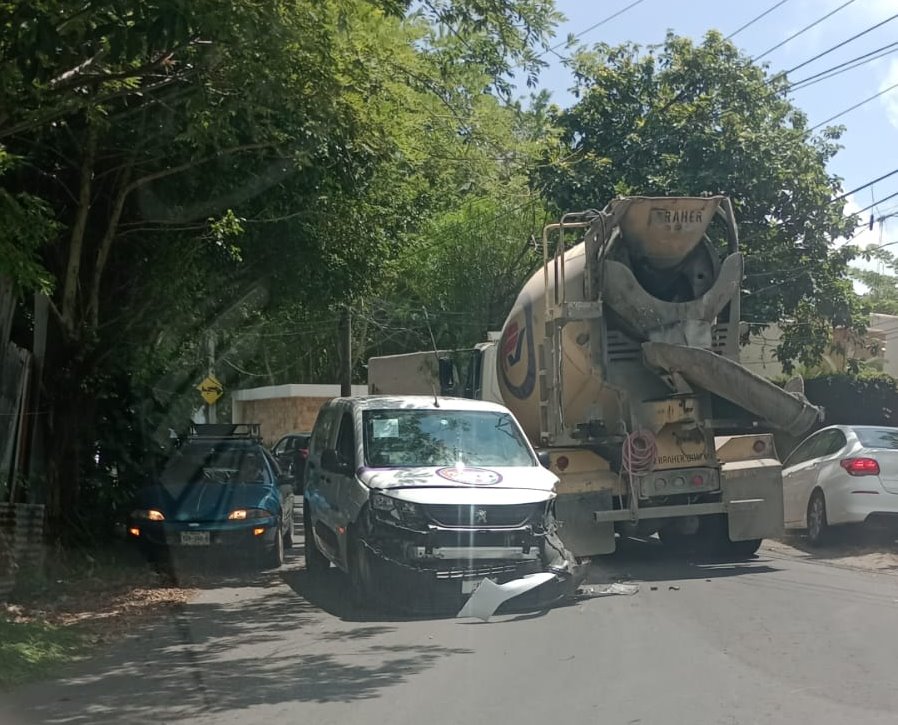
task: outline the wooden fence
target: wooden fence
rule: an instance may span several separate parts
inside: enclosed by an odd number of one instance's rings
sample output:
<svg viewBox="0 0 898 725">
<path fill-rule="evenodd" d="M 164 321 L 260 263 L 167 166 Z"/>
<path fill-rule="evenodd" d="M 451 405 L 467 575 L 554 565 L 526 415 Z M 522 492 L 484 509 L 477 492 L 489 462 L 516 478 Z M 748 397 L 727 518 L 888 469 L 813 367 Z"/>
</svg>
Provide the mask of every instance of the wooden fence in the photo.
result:
<svg viewBox="0 0 898 725">
<path fill-rule="evenodd" d="M 43 568 L 44 550 L 44 506 L 32 504 L 0 504 L 0 601 L 8 600 L 21 576 L 26 573 L 39 571 Z"/>
</svg>

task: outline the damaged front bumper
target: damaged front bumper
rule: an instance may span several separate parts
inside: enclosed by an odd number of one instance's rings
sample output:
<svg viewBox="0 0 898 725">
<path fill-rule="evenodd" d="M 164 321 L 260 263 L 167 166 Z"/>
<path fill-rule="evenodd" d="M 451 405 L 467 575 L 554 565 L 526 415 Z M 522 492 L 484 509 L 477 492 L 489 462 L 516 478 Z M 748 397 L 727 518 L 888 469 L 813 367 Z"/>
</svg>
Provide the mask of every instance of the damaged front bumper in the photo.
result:
<svg viewBox="0 0 898 725">
<path fill-rule="evenodd" d="M 459 529 L 429 525 L 425 530 L 416 531 L 379 523 L 361 540 L 368 552 L 372 575 L 379 589 L 396 602 L 408 608 L 455 612 L 485 578 L 501 585 L 535 574 L 549 572 L 553 577 L 534 589 L 514 598 L 506 608 L 542 608 L 550 606 L 575 593 L 585 577 L 588 565 L 580 564 L 566 551 L 554 530 L 536 531 L 530 526 L 514 529 Z"/>
</svg>

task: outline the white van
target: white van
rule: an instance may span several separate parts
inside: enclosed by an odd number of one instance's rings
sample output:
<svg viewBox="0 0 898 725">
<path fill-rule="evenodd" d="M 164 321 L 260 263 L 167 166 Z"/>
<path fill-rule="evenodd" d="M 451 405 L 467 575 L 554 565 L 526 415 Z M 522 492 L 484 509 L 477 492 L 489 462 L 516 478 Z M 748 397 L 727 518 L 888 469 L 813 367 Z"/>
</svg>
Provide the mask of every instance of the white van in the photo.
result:
<svg viewBox="0 0 898 725">
<path fill-rule="evenodd" d="M 487 577 L 500 584 L 532 573 L 552 572 L 555 579 L 536 590 L 541 602 L 562 596 L 579 584 L 582 570 L 557 537 L 553 509 L 557 477 L 542 466 L 515 418 L 504 406 L 483 401 L 427 396 L 374 396 L 333 399 L 320 410 L 310 442 L 304 493 L 305 558 L 308 571 L 319 574 L 332 563 L 349 574 L 354 594 L 360 604 L 397 599 L 449 603 L 471 592 Z"/>
</svg>

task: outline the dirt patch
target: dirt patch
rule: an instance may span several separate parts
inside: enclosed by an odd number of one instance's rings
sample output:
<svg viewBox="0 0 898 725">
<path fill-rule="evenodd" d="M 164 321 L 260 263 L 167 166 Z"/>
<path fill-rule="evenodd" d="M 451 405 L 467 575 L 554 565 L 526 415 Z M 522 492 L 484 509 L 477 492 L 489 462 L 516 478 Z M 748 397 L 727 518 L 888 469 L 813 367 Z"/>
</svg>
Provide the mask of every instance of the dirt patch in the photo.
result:
<svg viewBox="0 0 898 725">
<path fill-rule="evenodd" d="M 47 580 L 20 593 L 3 610 L 6 619 L 15 622 L 41 622 L 61 627 L 77 626 L 83 631 L 103 639 L 116 637 L 133 626 L 136 620 L 157 616 L 160 612 L 187 603 L 193 594 L 193 590 L 172 584 L 170 578 L 146 566 L 113 563 L 99 566 L 87 571 L 72 571 L 62 578 Z"/>
<path fill-rule="evenodd" d="M 837 535 L 834 540 L 818 547 L 811 546 L 803 536 L 791 536 L 777 541 L 771 540 L 765 541 L 761 551 L 775 556 L 782 556 L 827 564 L 840 567 L 880 573 L 898 574 L 898 544 L 883 537 L 875 538 L 860 532 Z"/>
<path fill-rule="evenodd" d="M 57 552 L 42 572 L 25 577 L 11 601 L 0 604 L 0 629 L 3 633 L 3 642 L 0 648 L 0 688 L 50 676 L 58 665 L 88 656 L 94 647 L 121 639 L 140 630 L 142 623 L 164 616 L 174 608 L 184 605 L 193 596 L 194 590 L 177 584 L 167 575 L 158 571 L 144 562 L 113 552 Z"/>
</svg>

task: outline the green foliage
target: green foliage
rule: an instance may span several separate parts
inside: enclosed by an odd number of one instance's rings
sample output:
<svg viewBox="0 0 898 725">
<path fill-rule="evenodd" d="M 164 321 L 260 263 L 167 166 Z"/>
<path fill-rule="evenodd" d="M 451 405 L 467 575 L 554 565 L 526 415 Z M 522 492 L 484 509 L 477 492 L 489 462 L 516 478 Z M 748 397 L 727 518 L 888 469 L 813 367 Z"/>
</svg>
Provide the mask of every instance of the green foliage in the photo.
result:
<svg viewBox="0 0 898 725">
<path fill-rule="evenodd" d="M 860 252 L 870 261 L 878 261 L 880 271 L 853 267 L 851 271 L 852 278 L 862 284 L 866 289 L 862 296 L 872 312 L 884 314 L 898 315 L 898 276 L 895 275 L 897 260 L 888 250 L 875 248 Z"/>
<path fill-rule="evenodd" d="M 81 635 L 69 629 L 38 622 L 12 622 L 0 616 L 0 690 L 48 676 L 58 666 L 76 659 L 85 644 Z"/>
<path fill-rule="evenodd" d="M 853 293 L 846 265 L 856 251 L 850 247 L 834 248 L 833 241 L 855 229 L 853 219 L 843 216 L 844 202 L 830 203 L 840 192 L 839 180 L 826 172 L 826 164 L 837 151 L 838 128 L 829 128 L 816 137 L 809 129 L 805 115 L 785 98 L 789 81 L 783 77 L 772 78 L 714 31 L 699 44 L 670 34 L 663 45 L 642 51 L 631 43 L 616 47 L 601 45 L 574 57 L 576 105 L 555 115 L 563 135 L 549 163 L 537 171 L 534 178 L 559 208 L 570 210 L 601 206 L 617 194 L 663 195 L 715 193 L 729 195 L 734 202 L 746 264 L 743 317 L 757 326 L 781 321 L 784 336 L 777 356 L 784 361 L 815 362 L 829 342 L 833 325 L 862 329 L 864 308 Z"/>
<path fill-rule="evenodd" d="M 475 198 L 434 218 L 422 231 L 423 242 L 396 263 L 396 286 L 390 297 L 394 300 L 388 318 L 375 328 L 372 345 L 379 355 L 397 349 L 428 349 L 435 343 L 440 348 L 464 348 L 485 341 L 487 331 L 500 329 L 522 285 L 542 260 L 541 251 L 537 252 L 534 242 L 546 221 L 546 211 L 540 199 L 528 195 L 522 187 L 518 194 L 488 198 Z"/>
<path fill-rule="evenodd" d="M 868 371 L 857 375 L 843 374 L 829 374 L 810 379 L 805 382 L 805 394 L 811 402 L 824 408 L 826 416 L 825 424 L 873 425 L 898 426 L 898 382 L 891 376 L 880 372 Z"/>
<path fill-rule="evenodd" d="M 399 262 L 432 220 L 465 198 L 507 185 L 533 157 L 539 133 L 518 131 L 520 112 L 488 91 L 506 90 L 515 66 L 531 74 L 541 65 L 533 49 L 544 44 L 556 17 L 551 3 L 534 0 L 462 0 L 411 5 L 401 0 L 229 0 L 153 0 L 136 4 L 119 0 L 0 2 L 0 151 L 5 229 L 0 234 L 0 269 L 23 285 L 52 287 L 52 321 L 43 404 L 54 413 L 44 419 L 52 457 L 47 474 L 51 512 L 115 514 L 165 443 L 169 427 L 180 428 L 199 402 L 194 386 L 207 369 L 207 331 L 217 338 L 216 370 L 228 389 L 266 379 L 333 379 L 336 369 L 332 341 L 335 315 L 345 302 L 360 304 L 393 288 Z"/>
</svg>

